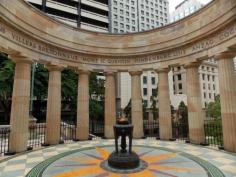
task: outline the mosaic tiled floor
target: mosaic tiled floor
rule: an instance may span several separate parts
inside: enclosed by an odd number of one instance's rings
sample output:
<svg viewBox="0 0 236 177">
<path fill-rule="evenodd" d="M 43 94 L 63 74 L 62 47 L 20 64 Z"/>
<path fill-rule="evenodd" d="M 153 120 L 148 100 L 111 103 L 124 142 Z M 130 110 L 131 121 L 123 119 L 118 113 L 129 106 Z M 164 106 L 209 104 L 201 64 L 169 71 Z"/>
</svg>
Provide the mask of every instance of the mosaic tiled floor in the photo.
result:
<svg viewBox="0 0 236 177">
<path fill-rule="evenodd" d="M 45 149 L 41 149 L 30 152 L 1 160 L 0 163 L 0 177 L 21 177 L 25 176 L 32 177 L 73 177 L 81 176 L 88 177 L 157 177 L 225 177 L 236 177 L 236 155 L 220 151 L 182 143 L 158 141 L 151 139 L 144 140 L 134 140 L 134 150 L 140 157 L 140 158 L 148 163 L 148 167 L 141 171 L 135 173 L 123 174 L 107 171 L 100 167 L 100 163 L 106 159 L 109 153 L 113 151 L 113 140 L 102 140 L 83 142 L 79 142 L 51 147 Z"/>
</svg>

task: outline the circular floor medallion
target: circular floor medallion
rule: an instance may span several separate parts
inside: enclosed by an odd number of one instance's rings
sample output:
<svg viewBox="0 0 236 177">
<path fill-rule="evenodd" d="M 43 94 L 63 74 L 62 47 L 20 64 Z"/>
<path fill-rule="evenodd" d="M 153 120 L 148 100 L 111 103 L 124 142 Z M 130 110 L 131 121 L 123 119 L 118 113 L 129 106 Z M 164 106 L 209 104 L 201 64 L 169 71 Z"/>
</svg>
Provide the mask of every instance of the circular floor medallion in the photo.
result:
<svg viewBox="0 0 236 177">
<path fill-rule="evenodd" d="M 204 160 L 192 155 L 183 152 L 179 152 L 171 150 L 166 148 L 145 146 L 139 146 L 135 145 L 133 149 L 139 156 L 142 161 L 141 165 L 137 169 L 126 171 L 119 170 L 113 169 L 107 165 L 107 159 L 110 153 L 114 150 L 114 146 L 107 146 L 84 148 L 79 149 L 63 153 L 50 158 L 42 162 L 33 168 L 27 175 L 27 177 L 97 177 L 107 177 L 111 176 L 118 177 L 144 177 L 149 176 L 156 177 L 154 176 L 163 177 L 224 177 L 223 173 L 217 168 L 210 163 Z"/>
</svg>

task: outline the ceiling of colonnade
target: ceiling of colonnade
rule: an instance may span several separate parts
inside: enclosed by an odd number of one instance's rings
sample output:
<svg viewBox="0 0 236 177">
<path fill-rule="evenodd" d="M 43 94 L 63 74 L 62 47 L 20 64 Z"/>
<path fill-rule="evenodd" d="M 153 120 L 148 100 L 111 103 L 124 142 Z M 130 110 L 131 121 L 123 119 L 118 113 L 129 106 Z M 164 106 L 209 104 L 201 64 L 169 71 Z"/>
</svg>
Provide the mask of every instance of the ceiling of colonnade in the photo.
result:
<svg viewBox="0 0 236 177">
<path fill-rule="evenodd" d="M 225 51 L 236 44 L 236 0 L 215 0 L 196 13 L 175 23 L 156 29 L 144 32 L 118 35 L 93 32 L 71 27 L 54 20 L 28 4 L 23 0 L 0 0 L 0 50 L 10 54 L 14 54 L 20 52 L 21 55 L 38 60 L 38 62 L 67 65 L 73 67 L 94 69 L 101 70 L 125 70 L 136 69 L 156 69 L 162 66 L 183 64 L 198 59 L 203 59 L 210 57 L 219 52 Z"/>
</svg>

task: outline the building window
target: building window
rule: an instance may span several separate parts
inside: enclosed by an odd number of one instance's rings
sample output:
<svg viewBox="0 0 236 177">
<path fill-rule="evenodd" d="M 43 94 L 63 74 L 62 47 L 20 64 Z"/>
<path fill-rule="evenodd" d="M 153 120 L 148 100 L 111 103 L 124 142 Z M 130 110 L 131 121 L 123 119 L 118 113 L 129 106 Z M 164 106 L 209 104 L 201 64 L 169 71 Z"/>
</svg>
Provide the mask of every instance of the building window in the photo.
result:
<svg viewBox="0 0 236 177">
<path fill-rule="evenodd" d="M 181 74 L 178 74 L 178 80 L 181 80 L 182 78 Z"/>
<path fill-rule="evenodd" d="M 182 89 L 182 83 L 179 83 L 178 85 L 179 89 Z"/>
<path fill-rule="evenodd" d="M 204 91 L 204 97 L 206 100 L 206 93 Z"/>
<path fill-rule="evenodd" d="M 146 100 L 145 99 L 143 103 L 145 108 L 146 107 L 148 106 L 148 101 Z"/>
<path fill-rule="evenodd" d="M 202 74 L 202 80 L 205 80 L 205 74 Z"/>
<path fill-rule="evenodd" d="M 147 84 L 147 76 L 143 76 L 143 84 Z"/>
<path fill-rule="evenodd" d="M 146 96 L 147 96 L 147 88 L 143 88 L 143 95 Z"/>
<path fill-rule="evenodd" d="M 153 77 L 151 78 L 152 82 L 152 85 L 155 85 L 155 77 Z"/>
<path fill-rule="evenodd" d="M 157 89 L 152 89 L 152 96 L 157 96 Z"/>
</svg>

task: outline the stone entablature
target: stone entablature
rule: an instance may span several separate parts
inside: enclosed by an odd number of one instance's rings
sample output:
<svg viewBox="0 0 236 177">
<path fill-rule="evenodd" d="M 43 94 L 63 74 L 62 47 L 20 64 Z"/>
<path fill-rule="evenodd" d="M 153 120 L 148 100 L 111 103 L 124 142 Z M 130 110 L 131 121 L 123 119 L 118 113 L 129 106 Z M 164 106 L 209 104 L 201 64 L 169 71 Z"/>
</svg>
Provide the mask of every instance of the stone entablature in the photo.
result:
<svg viewBox="0 0 236 177">
<path fill-rule="evenodd" d="M 194 61 L 197 59 L 204 59 L 213 56 L 217 53 L 222 52 L 235 45 L 236 35 L 236 23 L 235 19 L 236 13 L 236 2 L 233 0 L 215 0 L 196 14 L 173 24 L 157 29 L 145 32 L 132 34 L 116 35 L 89 32 L 67 26 L 51 19 L 37 10 L 32 8 L 22 0 L 17 1 L 4 1 L 0 2 L 0 11 L 1 15 L 0 24 L 0 38 L 2 42 L 0 45 L 0 50 L 9 53 L 20 52 L 22 55 L 30 57 L 44 63 L 62 63 L 70 67 L 94 69 L 103 71 L 110 69 L 120 71 L 126 71 L 130 69 L 130 66 L 145 70 L 150 69 L 156 69 L 163 65 L 178 65 Z M 220 11 L 216 10 L 219 6 L 225 9 Z M 207 17 L 201 18 L 207 14 L 211 14 L 211 18 Z M 30 13 L 34 18 L 27 19 Z M 44 26 L 37 25 L 44 22 Z M 63 45 L 61 41 L 64 37 Z M 13 15 L 12 12 L 18 12 Z M 221 6 L 223 2 L 225 6 Z M 32 33 L 28 32 L 32 29 Z"/>
</svg>

